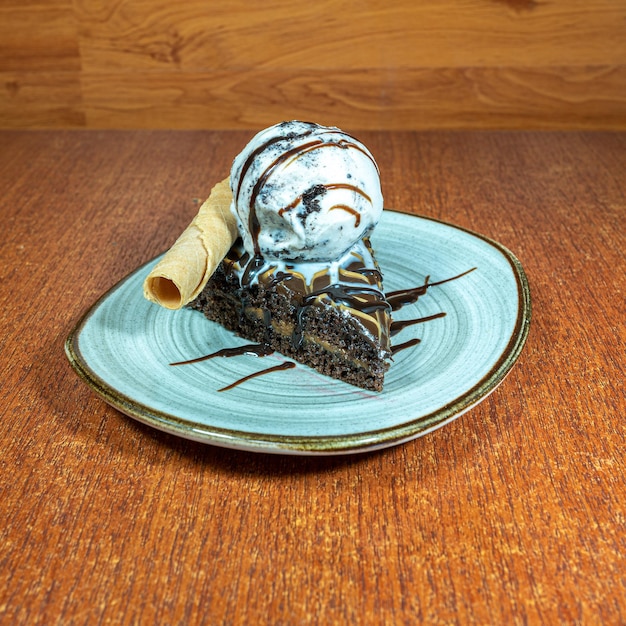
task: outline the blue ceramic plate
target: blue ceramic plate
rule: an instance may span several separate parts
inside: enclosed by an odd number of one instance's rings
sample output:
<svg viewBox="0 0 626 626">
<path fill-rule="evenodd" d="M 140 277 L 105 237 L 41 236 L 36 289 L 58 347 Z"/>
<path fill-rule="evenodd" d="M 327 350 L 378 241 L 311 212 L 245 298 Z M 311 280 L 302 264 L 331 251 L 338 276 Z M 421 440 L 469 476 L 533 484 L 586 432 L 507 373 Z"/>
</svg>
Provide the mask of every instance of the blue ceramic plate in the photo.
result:
<svg viewBox="0 0 626 626">
<path fill-rule="evenodd" d="M 191 359 L 224 348 L 246 343 L 193 310 L 168 311 L 143 299 L 142 284 L 157 258 L 135 271 L 106 293 L 83 317 L 66 340 L 66 352 L 72 366 L 97 394 L 120 411 L 150 426 L 186 438 L 225 447 L 276 453 L 309 454 L 353 453 L 391 446 L 419 437 L 455 419 L 486 397 L 504 378 L 518 358 L 528 333 L 530 318 L 529 286 L 520 263 L 507 249 L 492 240 L 442 222 L 386 210 L 371 240 L 384 275 L 386 291 L 419 286 L 429 277 L 433 283 L 476 269 L 460 278 L 430 288 L 418 301 L 394 314 L 394 319 L 410 319 L 445 312 L 446 316 L 405 328 L 393 341 L 398 344 L 417 336 L 422 341 L 414 347 L 398 352 L 388 372 L 383 393 L 368 392 L 321 375 L 304 366 L 260 376 L 227 391 L 218 390 L 247 375 L 283 362 L 283 356 L 218 358 L 173 368 L 169 363 Z"/>
</svg>

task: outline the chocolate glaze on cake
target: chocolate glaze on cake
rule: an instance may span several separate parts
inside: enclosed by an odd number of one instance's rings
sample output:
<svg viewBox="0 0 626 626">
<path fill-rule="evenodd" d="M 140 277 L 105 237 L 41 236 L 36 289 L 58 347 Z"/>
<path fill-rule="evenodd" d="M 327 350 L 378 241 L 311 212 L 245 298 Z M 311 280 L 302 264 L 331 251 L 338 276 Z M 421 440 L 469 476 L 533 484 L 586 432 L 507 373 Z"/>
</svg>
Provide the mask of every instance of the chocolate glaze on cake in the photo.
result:
<svg viewBox="0 0 626 626">
<path fill-rule="evenodd" d="M 299 265 L 263 263 L 251 269 L 250 259 L 240 242 L 236 243 L 192 306 L 201 311 L 209 318 L 245 338 L 270 347 L 280 353 L 312 367 L 324 374 L 367 389 L 381 391 L 391 355 L 390 330 L 390 306 L 383 295 L 381 275 L 366 238 L 361 245 L 347 253 L 339 263 L 307 265 L 306 271 Z"/>
</svg>

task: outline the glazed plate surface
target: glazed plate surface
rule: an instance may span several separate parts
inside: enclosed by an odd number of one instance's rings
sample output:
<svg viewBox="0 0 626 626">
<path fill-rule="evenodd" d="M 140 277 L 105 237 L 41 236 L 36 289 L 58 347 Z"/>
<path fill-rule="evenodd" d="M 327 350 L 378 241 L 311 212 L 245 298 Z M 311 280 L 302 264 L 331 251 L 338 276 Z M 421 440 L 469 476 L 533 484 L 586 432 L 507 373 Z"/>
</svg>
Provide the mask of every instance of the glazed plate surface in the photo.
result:
<svg viewBox="0 0 626 626">
<path fill-rule="evenodd" d="M 247 343 L 193 310 L 168 311 L 143 299 L 142 283 L 157 259 L 145 264 L 116 285 L 87 311 L 67 338 L 65 349 L 72 366 L 97 394 L 118 410 L 148 425 L 182 437 L 224 447 L 263 452 L 301 454 L 337 454 L 361 452 L 403 443 L 443 426 L 481 401 L 501 383 L 519 356 L 527 336 L 530 322 L 530 294 L 523 268 L 511 252 L 490 239 L 439 221 L 386 210 L 371 240 L 384 275 L 386 292 L 422 285 L 428 275 L 432 284 L 476 268 L 458 279 L 431 287 L 419 300 L 394 314 L 394 319 L 422 318 L 444 312 L 445 316 L 405 328 L 393 339 L 396 345 L 417 337 L 421 343 L 395 354 L 382 393 L 368 392 L 326 377 L 305 366 L 256 377 L 227 391 L 217 391 L 246 376 L 286 361 L 280 353 L 261 358 L 245 355 L 173 367 L 169 364 Z M 409 266 L 396 253 L 400 250 L 411 250 Z"/>
</svg>

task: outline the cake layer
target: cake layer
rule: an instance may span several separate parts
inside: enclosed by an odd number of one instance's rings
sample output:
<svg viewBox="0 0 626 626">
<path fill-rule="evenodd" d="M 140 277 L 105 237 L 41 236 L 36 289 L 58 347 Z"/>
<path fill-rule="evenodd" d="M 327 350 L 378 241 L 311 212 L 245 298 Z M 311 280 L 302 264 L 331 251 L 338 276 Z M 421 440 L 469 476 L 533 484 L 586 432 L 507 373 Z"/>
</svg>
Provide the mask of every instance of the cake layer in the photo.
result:
<svg viewBox="0 0 626 626">
<path fill-rule="evenodd" d="M 367 241 L 356 250 L 345 256 L 339 265 L 305 269 L 272 265 L 250 268 L 251 262 L 239 242 L 235 244 L 197 299 L 192 303 L 192 307 L 201 311 L 209 318 L 246 339 L 267 345 L 284 355 L 312 367 L 321 373 L 366 389 L 382 391 L 384 375 L 389 366 L 390 348 L 390 307 L 383 295 L 380 274 Z"/>
</svg>

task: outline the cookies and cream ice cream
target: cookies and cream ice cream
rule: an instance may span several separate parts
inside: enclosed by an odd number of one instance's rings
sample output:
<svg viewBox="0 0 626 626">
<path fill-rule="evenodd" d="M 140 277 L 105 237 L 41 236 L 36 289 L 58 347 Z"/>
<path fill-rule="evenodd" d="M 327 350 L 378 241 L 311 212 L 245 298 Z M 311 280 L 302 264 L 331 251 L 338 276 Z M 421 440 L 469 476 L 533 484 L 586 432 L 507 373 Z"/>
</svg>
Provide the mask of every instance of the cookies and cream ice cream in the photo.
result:
<svg viewBox="0 0 626 626">
<path fill-rule="evenodd" d="M 318 262 L 336 260 L 372 231 L 384 209 L 378 168 L 370 151 L 359 141 L 336 128 L 298 121 L 281 123 L 259 132 L 235 159 L 231 171 L 232 209 L 235 214 L 245 250 L 251 257 L 268 261 Z"/>
<path fill-rule="evenodd" d="M 249 260 L 241 270 L 241 279 L 253 283 L 263 271 L 299 271 L 308 284 L 321 272 L 330 272 L 332 281 L 336 279 L 339 267 L 349 265 L 354 257 L 367 258 L 369 254 L 363 241 L 377 224 L 383 209 L 383 201 L 377 164 L 369 150 L 358 140 L 336 128 L 300 121 L 278 123 L 258 133 L 234 160 L 229 178 L 216 185 L 193 221 L 150 273 L 144 284 L 144 297 L 167 308 L 176 309 L 186 305 L 200 293 L 231 246 L 244 249 Z"/>
</svg>

